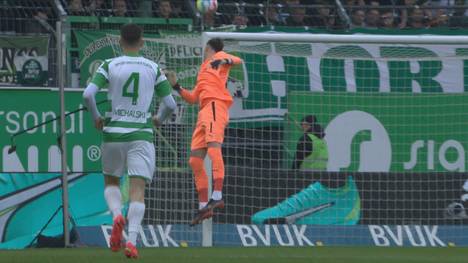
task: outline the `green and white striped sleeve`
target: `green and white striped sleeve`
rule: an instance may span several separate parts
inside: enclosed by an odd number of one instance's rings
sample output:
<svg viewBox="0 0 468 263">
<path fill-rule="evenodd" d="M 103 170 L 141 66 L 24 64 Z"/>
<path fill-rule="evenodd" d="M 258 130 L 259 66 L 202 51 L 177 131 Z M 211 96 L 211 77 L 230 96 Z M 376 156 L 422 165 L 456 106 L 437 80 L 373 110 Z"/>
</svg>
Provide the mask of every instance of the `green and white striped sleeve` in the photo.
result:
<svg viewBox="0 0 468 263">
<path fill-rule="evenodd" d="M 171 94 L 172 90 L 172 88 L 169 82 L 163 72 L 158 68 L 157 69 L 156 74 L 155 91 L 156 95 L 161 98 L 163 98 Z"/>
<path fill-rule="evenodd" d="M 109 82 L 109 64 L 111 60 L 105 60 L 97 70 L 91 81 L 91 82 L 101 89 L 106 87 Z"/>
</svg>

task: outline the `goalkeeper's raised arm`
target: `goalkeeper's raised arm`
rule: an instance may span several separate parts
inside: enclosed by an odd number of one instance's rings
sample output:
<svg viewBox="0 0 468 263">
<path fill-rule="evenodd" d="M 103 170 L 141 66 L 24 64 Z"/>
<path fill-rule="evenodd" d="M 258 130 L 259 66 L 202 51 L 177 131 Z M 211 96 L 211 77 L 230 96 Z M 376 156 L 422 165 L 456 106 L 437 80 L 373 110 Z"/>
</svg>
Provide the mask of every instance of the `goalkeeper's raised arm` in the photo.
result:
<svg viewBox="0 0 468 263">
<path fill-rule="evenodd" d="M 227 89 L 226 84 L 230 69 L 232 65 L 237 65 L 243 63 L 242 59 L 222 51 L 217 52 L 208 46 L 205 49 L 205 59 L 199 70 L 197 81 L 195 88 L 191 91 L 182 87 L 178 82 L 174 72 L 168 72 L 167 77 L 174 90 L 176 90 L 185 101 L 191 104 L 199 103 L 203 107 L 209 99 L 218 99 L 230 103 L 232 102 L 232 98 Z"/>
</svg>

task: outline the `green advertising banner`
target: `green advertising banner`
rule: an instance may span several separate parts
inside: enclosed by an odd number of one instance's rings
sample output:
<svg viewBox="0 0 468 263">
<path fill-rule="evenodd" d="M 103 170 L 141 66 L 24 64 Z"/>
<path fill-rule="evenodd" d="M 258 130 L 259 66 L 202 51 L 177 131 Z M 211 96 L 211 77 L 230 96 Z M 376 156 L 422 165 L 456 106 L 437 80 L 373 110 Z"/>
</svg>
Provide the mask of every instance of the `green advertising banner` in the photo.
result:
<svg viewBox="0 0 468 263">
<path fill-rule="evenodd" d="M 179 74 L 180 78 L 186 82 L 191 81 L 194 83 L 198 71 L 198 67 L 201 63 L 201 57 L 202 53 L 200 36 L 192 34 L 167 34 L 157 35 L 145 34 L 144 42 L 144 46 L 142 50 L 142 55 L 158 63 L 164 69 L 176 70 Z M 106 59 L 122 55 L 122 51 L 119 44 L 119 36 L 115 32 L 101 31 L 74 31 L 80 51 L 80 86 L 86 86 L 99 65 Z"/>
<path fill-rule="evenodd" d="M 468 90 L 468 45 L 410 45 L 364 44 L 307 43 L 243 41 L 225 40 L 226 50 L 241 57 L 244 61 L 243 65 L 232 69 L 227 87 L 235 99 L 230 111 L 232 127 L 242 123 L 259 128 L 263 125 L 280 124 L 287 109 L 288 94 L 295 91 L 314 92 L 353 92 L 391 93 L 395 92 L 412 93 L 462 93 Z M 145 41 L 146 53 L 164 68 L 175 70 L 182 85 L 193 88 L 201 58 L 201 37 L 195 34 L 179 35 L 166 34 L 158 36 L 146 36 Z M 109 38 L 106 32 L 77 31 L 76 34 L 81 55 L 81 80 L 86 82 L 102 60 L 112 56 L 112 51 L 118 49 L 117 37 Z"/>
<path fill-rule="evenodd" d="M 230 112 L 232 122 L 252 122 L 281 120 L 288 109 L 288 96 L 293 92 L 303 91 L 312 94 L 318 93 L 339 92 L 360 93 L 405 93 L 409 94 L 430 93 L 462 93 L 468 90 L 468 47 L 457 45 L 420 45 L 416 46 L 406 45 L 364 44 L 336 44 L 314 43 L 307 44 L 289 43 L 257 43 L 240 42 L 232 49 L 240 53 L 245 63 L 244 77 L 247 81 L 239 83 L 234 89 L 230 89 L 235 96 L 233 105 Z"/>
<path fill-rule="evenodd" d="M 43 86 L 47 84 L 48 76 L 48 56 L 49 36 L 10 36 L 0 35 L 0 85 L 11 85 L 34 86 Z"/>
<path fill-rule="evenodd" d="M 98 67 L 102 64 L 105 59 L 109 59 L 115 57 L 114 53 L 113 46 L 118 45 L 118 38 L 116 42 L 112 42 L 116 39 L 112 38 L 108 38 L 106 32 L 94 31 L 74 31 L 74 34 L 77 40 L 78 46 L 80 50 L 80 67 L 79 65 L 80 73 L 80 86 L 85 87 L 89 83 L 91 79 Z"/>
<path fill-rule="evenodd" d="M 59 102 L 59 92 L 46 90 L 0 90 L 0 95 L 2 102 L 0 109 L 0 146 L 1 150 L 0 163 L 0 172 L 59 172 L 61 165 L 61 157 L 59 148 L 57 144 L 57 137 L 60 130 L 58 120 L 35 129 L 16 137 L 17 151 L 11 154 L 7 154 L 10 147 L 10 136 L 22 130 L 56 117 L 60 115 Z M 101 164 L 100 159 L 101 154 L 100 150 L 101 138 L 94 126 L 89 114 L 85 110 L 71 115 L 67 119 L 67 143 L 68 167 L 71 172 L 100 171 Z M 66 92 L 66 111 L 72 111 L 82 106 L 82 92 Z M 97 96 L 97 101 L 104 99 L 105 95 L 101 93 Z M 106 107 L 102 103 L 100 107 Z"/>
<path fill-rule="evenodd" d="M 327 143 L 329 154 L 328 171 L 395 172 L 437 172 L 448 171 L 465 172 L 467 167 L 466 152 L 468 148 L 468 116 L 465 109 L 468 104 L 468 94 L 427 94 L 393 93 L 382 94 L 376 93 L 345 93 L 341 92 L 329 93 L 293 92 L 288 95 L 288 107 L 290 120 L 285 123 L 285 133 L 286 145 L 289 151 L 289 161 L 291 161 L 296 150 L 296 143 L 303 133 L 299 125 L 303 117 L 307 115 L 315 115 L 319 123 L 325 130 L 325 139 Z"/>
</svg>

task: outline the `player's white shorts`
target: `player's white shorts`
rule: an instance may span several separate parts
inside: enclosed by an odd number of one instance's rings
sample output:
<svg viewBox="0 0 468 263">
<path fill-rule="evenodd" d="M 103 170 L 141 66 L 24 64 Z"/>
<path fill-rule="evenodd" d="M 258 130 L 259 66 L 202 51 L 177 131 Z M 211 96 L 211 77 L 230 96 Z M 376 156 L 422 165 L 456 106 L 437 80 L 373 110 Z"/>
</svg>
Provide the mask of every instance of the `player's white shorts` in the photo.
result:
<svg viewBox="0 0 468 263">
<path fill-rule="evenodd" d="M 143 177 L 146 181 L 151 182 L 155 168 L 155 149 L 154 144 L 147 141 L 141 141 L 119 142 L 109 142 L 101 144 L 103 174 L 117 177 L 121 177 L 126 172 L 131 177 Z"/>
</svg>

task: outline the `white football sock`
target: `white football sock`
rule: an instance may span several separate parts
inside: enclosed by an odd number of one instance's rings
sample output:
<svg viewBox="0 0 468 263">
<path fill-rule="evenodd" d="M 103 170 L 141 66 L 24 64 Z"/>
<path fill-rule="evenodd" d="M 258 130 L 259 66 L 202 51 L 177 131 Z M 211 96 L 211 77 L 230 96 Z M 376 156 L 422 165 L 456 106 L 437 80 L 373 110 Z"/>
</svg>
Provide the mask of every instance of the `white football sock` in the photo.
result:
<svg viewBox="0 0 468 263">
<path fill-rule="evenodd" d="M 145 208 L 145 204 L 140 202 L 131 202 L 129 206 L 127 218 L 128 220 L 128 237 L 129 237 L 128 241 L 132 243 L 134 245 L 136 245 L 137 235 L 139 231 L 143 217 L 144 217 Z"/>
<path fill-rule="evenodd" d="M 207 204 L 207 202 L 199 202 L 199 210 L 200 210 L 206 206 Z"/>
<path fill-rule="evenodd" d="M 221 200 L 222 198 L 222 192 L 220 191 L 213 191 L 212 195 L 212 199 L 216 201 Z"/>
<path fill-rule="evenodd" d="M 106 186 L 104 190 L 104 194 L 108 207 L 112 214 L 114 219 L 117 215 L 121 215 L 121 195 L 120 188 L 117 186 L 112 185 L 110 186 Z"/>
</svg>

